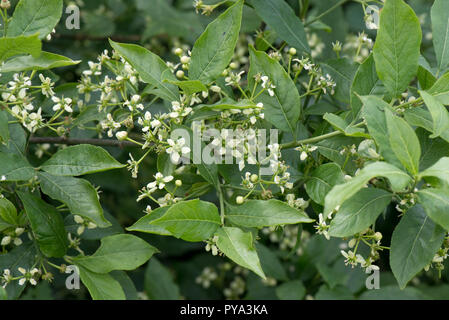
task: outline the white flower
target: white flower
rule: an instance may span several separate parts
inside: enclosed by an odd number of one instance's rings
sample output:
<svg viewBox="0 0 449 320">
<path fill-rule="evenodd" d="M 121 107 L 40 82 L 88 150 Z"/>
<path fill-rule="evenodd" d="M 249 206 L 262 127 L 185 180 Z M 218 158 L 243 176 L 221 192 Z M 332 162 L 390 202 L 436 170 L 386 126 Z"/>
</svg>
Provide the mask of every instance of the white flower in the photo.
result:
<svg viewBox="0 0 449 320">
<path fill-rule="evenodd" d="M 231 72 L 229 76 L 225 78 L 226 86 L 238 86 L 241 80 L 241 75 L 244 74 L 244 71 L 239 72 L 241 73 L 236 74 L 232 72 Z"/>
<path fill-rule="evenodd" d="M 153 177 L 157 180 L 154 180 L 156 181 L 149 183 L 146 188 L 151 190 L 155 188 L 156 187 L 158 187 L 160 190 L 164 188 L 166 184 L 167 183 L 171 182 L 174 178 L 173 176 L 165 176 L 161 173 L 159 172 Z"/>
<path fill-rule="evenodd" d="M 91 61 L 88 62 L 88 63 L 90 70 L 87 70 L 82 73 L 87 76 L 94 75 L 98 76 L 102 74 L 101 70 L 102 68 L 101 64 L 99 63 L 95 63 Z"/>
<path fill-rule="evenodd" d="M 321 234 L 324 235 L 327 240 L 330 240 L 330 236 L 328 232 L 329 227 L 326 223 L 326 221 L 322 213 L 320 213 L 319 216 L 319 221 L 317 225 L 315 225 L 315 229 L 317 230 L 317 234 Z"/>
<path fill-rule="evenodd" d="M 51 80 L 51 78 L 45 77 L 41 74 L 39 74 L 39 77 L 41 81 L 42 89 L 42 94 L 48 97 L 54 96 L 55 93 L 54 92 L 52 88 L 54 85 L 54 84 Z"/>
<path fill-rule="evenodd" d="M 267 89 L 268 92 L 270 96 L 274 96 L 274 90 L 272 90 L 276 88 L 270 81 L 268 77 L 269 76 L 263 76 L 261 77 L 262 83 L 262 87 L 266 89 Z"/>
<path fill-rule="evenodd" d="M 38 274 L 39 274 L 39 270 L 36 268 L 31 269 L 33 270 L 28 271 L 21 267 L 18 268 L 18 269 L 21 274 L 22 272 L 23 277 L 19 279 L 19 285 L 22 286 L 28 281 L 34 286 L 37 285 L 37 281 L 33 278 Z"/>
<path fill-rule="evenodd" d="M 179 162 L 181 155 L 183 156 L 189 154 L 191 150 L 190 149 L 189 147 L 185 146 L 186 143 L 184 138 L 179 138 L 176 142 L 172 139 L 168 139 L 167 142 L 170 146 L 170 147 L 166 149 L 167 154 L 170 154 L 171 156 L 172 161 L 177 164 Z"/>
<path fill-rule="evenodd" d="M 62 98 L 62 99 L 55 96 L 53 96 L 52 99 L 53 102 L 56 103 L 53 107 L 53 111 L 58 111 L 62 109 L 72 114 L 73 110 L 71 107 L 72 103 L 72 99 L 70 98 Z"/>
<path fill-rule="evenodd" d="M 143 104 L 139 102 L 141 101 L 141 95 L 133 95 L 130 101 L 128 100 L 124 102 L 124 106 L 128 107 L 128 108 L 130 111 L 143 110 L 144 108 Z"/>
</svg>

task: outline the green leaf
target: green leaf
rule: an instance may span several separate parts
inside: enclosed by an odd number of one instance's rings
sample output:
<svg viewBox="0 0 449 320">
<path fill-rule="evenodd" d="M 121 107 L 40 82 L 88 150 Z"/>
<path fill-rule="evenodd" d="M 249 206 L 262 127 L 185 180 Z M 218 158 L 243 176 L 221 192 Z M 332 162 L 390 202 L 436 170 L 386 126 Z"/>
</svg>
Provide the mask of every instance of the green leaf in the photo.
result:
<svg viewBox="0 0 449 320">
<path fill-rule="evenodd" d="M 110 236 L 101 239 L 101 247 L 91 256 L 79 256 L 72 259 L 76 264 L 96 273 L 108 273 L 114 270 L 134 270 L 149 260 L 158 250 L 154 247 L 150 245 L 145 241 L 135 236 L 127 234 L 121 234 Z"/>
<path fill-rule="evenodd" d="M 422 108 L 416 107 L 418 108 L 413 108 L 407 109 L 404 113 L 404 117 L 406 120 L 410 125 L 420 127 L 425 129 L 430 132 L 433 132 L 433 121 L 430 112 Z"/>
<path fill-rule="evenodd" d="M 243 5 L 243 0 L 239 0 L 211 23 L 207 27 L 203 34 L 196 41 L 192 50 L 191 61 L 189 68 L 189 78 L 192 80 L 199 80 L 203 83 L 207 84 L 218 78 L 229 64 L 231 62 L 238 39 L 241 25 Z"/>
<path fill-rule="evenodd" d="M 188 201 L 180 202 L 171 206 L 163 216 L 153 222 L 154 225 L 162 227 L 172 233 L 176 237 L 184 240 L 193 242 L 206 240 L 212 236 L 220 225 L 221 221 L 217 208 L 214 204 L 196 199 Z"/>
<path fill-rule="evenodd" d="M 389 109 L 385 109 L 385 113 L 389 135 L 390 144 L 395 154 L 404 167 L 415 176 L 419 170 L 419 160 L 421 156 L 421 150 L 419 140 L 414 130 L 405 120 L 394 115 Z"/>
<path fill-rule="evenodd" d="M 403 0 L 387 0 L 380 14 L 380 25 L 373 51 L 378 76 L 392 96 L 396 97 L 403 93 L 413 78 L 416 76 L 418 68 L 418 62 L 420 55 L 420 48 L 422 37 L 422 33 L 419 20 L 411 7 L 406 4 Z"/>
<path fill-rule="evenodd" d="M 193 131 L 190 127 L 181 125 L 176 127 L 184 130 L 188 133 L 188 137 L 190 137 L 190 145 L 193 152 L 190 153 L 191 159 L 196 166 L 198 170 L 200 175 L 208 182 L 216 188 L 219 189 L 218 168 L 216 163 L 206 164 L 202 161 L 201 152 L 197 153 L 200 155 L 198 158 L 196 157 L 195 146 L 197 145 L 194 138 L 202 135 L 199 131 L 200 130 L 199 126 L 194 127 Z M 202 148 L 199 150 L 204 150 L 205 146 L 205 142 L 200 143 L 202 144 L 197 146 Z"/>
<path fill-rule="evenodd" d="M 393 194 L 390 193 L 381 189 L 369 188 L 363 188 L 350 198 L 343 203 L 333 219 L 332 219 L 329 231 L 329 235 L 336 237 L 348 237 L 365 230 L 373 224 L 374 224 L 377 218 L 386 208 L 392 200 Z"/>
<path fill-rule="evenodd" d="M 256 247 L 260 260 L 261 265 L 263 270 L 267 277 L 273 278 L 277 280 L 284 281 L 288 280 L 288 277 L 284 267 L 283 266 L 275 251 L 271 250 L 265 246 L 259 243 L 256 243 Z"/>
<path fill-rule="evenodd" d="M 76 146 L 68 147 L 59 151 L 41 166 L 41 169 L 51 174 L 61 176 L 77 176 L 126 167 L 117 161 L 105 150 L 103 148 L 91 145 L 78 145 Z"/>
<path fill-rule="evenodd" d="M 418 200 L 423 206 L 427 214 L 433 221 L 441 226 L 447 230 L 449 230 L 449 191 L 445 189 L 429 188 L 418 191 Z"/>
<path fill-rule="evenodd" d="M 419 83 L 422 89 L 425 90 L 429 89 L 435 84 L 437 80 L 435 76 L 434 75 L 433 70 L 427 60 L 422 56 L 420 56 L 419 63 L 418 73 L 417 75 Z"/>
<path fill-rule="evenodd" d="M 368 165 L 359 172 L 360 173 L 344 184 L 336 185 L 327 195 L 325 199 L 325 204 L 324 215 L 327 215 L 340 205 L 357 193 L 361 189 L 372 179 L 376 177 L 382 177 L 386 178 L 390 181 L 391 187 L 395 192 L 403 191 L 412 181 L 411 177 L 407 173 L 388 163 L 384 162 L 376 162 Z"/>
<path fill-rule="evenodd" d="M 202 82 L 198 80 L 194 80 L 176 81 L 166 80 L 166 82 L 173 84 L 177 86 L 187 95 L 191 95 L 199 92 L 208 91 L 208 89 Z"/>
<path fill-rule="evenodd" d="M 364 129 L 362 128 L 358 128 L 350 125 L 346 120 L 335 114 L 331 113 L 325 113 L 323 117 L 323 119 L 330 123 L 336 130 L 340 131 L 346 135 L 346 136 L 361 137 L 365 137 L 369 138 L 371 137 L 367 134 L 366 134 Z"/>
<path fill-rule="evenodd" d="M 166 82 L 163 80 L 171 80 L 175 81 L 177 80 L 163 60 L 157 55 L 138 45 L 118 43 L 110 40 L 111 45 L 119 54 L 125 58 L 127 62 L 131 64 L 131 66 L 137 70 L 140 76 L 145 83 L 149 83 L 157 88 L 159 96 L 164 99 L 170 101 L 179 101 L 179 93 L 178 88 L 174 85 Z"/>
<path fill-rule="evenodd" d="M 344 176 L 342 171 L 339 165 L 335 163 L 328 163 L 321 166 L 317 168 L 311 173 L 310 178 L 305 184 L 305 188 L 307 193 L 312 200 L 321 205 L 325 205 L 324 204 L 325 197 L 329 192 L 335 185 L 340 184 L 344 182 Z"/>
<path fill-rule="evenodd" d="M 402 164 L 401 163 L 394 153 L 390 143 L 390 136 L 388 130 L 385 111 L 391 107 L 386 102 L 379 98 L 374 96 L 364 96 L 359 98 L 362 100 L 363 104 L 362 114 L 367 123 L 368 131 L 375 141 L 379 149 L 380 154 L 385 160 L 394 165 L 401 168 Z"/>
<path fill-rule="evenodd" d="M 14 154 L 0 153 L 0 164 L 1 162 L 0 171 L 0 179 L 3 181 L 26 181 L 34 178 L 36 173 L 34 169 L 27 161 L 24 157 Z"/>
<path fill-rule="evenodd" d="M 437 79 L 435 83 L 427 92 L 434 96 L 438 98 L 443 95 L 447 95 L 449 92 L 449 72 L 448 72 L 444 74 L 444 75 Z"/>
<path fill-rule="evenodd" d="M 305 213 L 291 207 L 284 202 L 272 199 L 270 200 L 248 200 L 243 204 L 232 208 L 231 212 L 226 214 L 226 218 L 234 224 L 244 227 L 255 227 L 259 228 L 263 227 L 302 223 L 310 223 L 315 220 L 309 218 Z"/>
<path fill-rule="evenodd" d="M 434 97 L 428 93 L 424 91 L 419 91 L 419 92 L 431 114 L 433 121 L 433 133 L 429 138 L 435 138 L 441 136 L 445 132 L 449 130 L 449 113 L 444 105 L 440 102 Z"/>
<path fill-rule="evenodd" d="M 15 207 L 8 199 L 4 198 L 0 198 L 0 232 L 8 228 L 19 225 L 17 210 Z"/>
<path fill-rule="evenodd" d="M 108 274 L 100 274 L 89 271 L 91 270 L 86 269 L 81 266 L 78 266 L 81 280 L 88 290 L 93 300 L 125 300 L 126 298 L 125 294 L 119 282 L 112 277 Z"/>
<path fill-rule="evenodd" d="M 177 166 L 177 165 L 172 162 L 170 158 L 170 155 L 165 152 L 159 154 L 157 160 L 157 166 L 158 172 L 160 172 L 165 176 L 172 175 L 175 170 Z"/>
<path fill-rule="evenodd" d="M 11 21 L 8 25 L 8 28 L 6 36 L 10 37 L 14 37 L 39 33 L 39 39 L 45 39 L 49 35 L 56 26 L 62 16 L 63 2 L 62 0 L 21 0 L 16 7 Z"/>
<path fill-rule="evenodd" d="M 425 170 L 429 168 L 438 162 L 441 158 L 445 157 L 449 157 L 449 143 L 448 143 L 442 139 L 429 139 L 429 133 L 422 128 L 418 128 L 416 132 L 418 136 L 422 150 L 422 155 L 420 161 L 420 170 Z M 420 180 L 422 177 L 422 172 L 417 176 Z"/>
<path fill-rule="evenodd" d="M 440 159 L 436 162 L 436 163 L 424 171 L 419 173 L 418 178 L 420 179 L 424 177 L 434 177 L 439 179 L 449 184 L 449 157 L 444 157 Z"/>
<path fill-rule="evenodd" d="M 263 102 L 264 108 L 265 119 L 279 129 L 291 133 L 295 136 L 296 128 L 299 118 L 301 110 L 301 103 L 299 93 L 293 81 L 282 66 L 276 60 L 271 58 L 264 52 L 255 50 L 254 47 L 250 46 L 250 69 L 248 75 L 248 87 L 253 89 L 255 82 L 254 76 L 258 74 L 268 77 L 272 83 L 276 88 L 273 89 L 274 95 L 270 96 L 266 89 L 257 99 L 257 102 Z M 257 93 L 262 89 L 259 83 Z"/>
<path fill-rule="evenodd" d="M 30 36 L 23 36 L 11 38 L 0 38 L 0 62 L 4 61 L 9 58 L 17 55 L 26 54 L 30 54 L 35 57 L 39 56 L 41 52 L 42 45 L 39 39 L 37 34 Z"/>
<path fill-rule="evenodd" d="M 133 281 L 127 274 L 125 271 L 112 271 L 110 274 L 114 279 L 118 281 L 124 292 L 126 297 L 126 300 L 139 300 L 138 298 L 138 294 L 137 290 Z"/>
<path fill-rule="evenodd" d="M 164 207 L 160 207 L 154 210 L 149 214 L 144 216 L 131 226 L 125 229 L 128 231 L 134 231 L 154 234 L 171 236 L 172 234 L 162 226 L 153 224 L 152 222 L 157 220 L 165 214 L 170 207 L 166 206 Z"/>
<path fill-rule="evenodd" d="M 432 29 L 433 41 L 434 46 L 437 60 L 438 64 L 438 72 L 443 71 L 448 67 L 449 63 L 449 3 L 444 0 L 435 0 L 431 10 Z"/>
<path fill-rule="evenodd" d="M 80 61 L 74 61 L 69 58 L 59 55 L 43 51 L 39 57 L 27 56 L 21 56 L 10 60 L 0 67 L 0 71 L 5 73 L 10 72 L 19 72 L 35 70 L 45 70 L 62 67 L 75 65 L 80 63 Z"/>
<path fill-rule="evenodd" d="M 15 154 L 21 156 L 25 153 L 25 150 L 27 142 L 27 138 L 26 134 L 24 130 L 20 124 L 9 124 L 8 126 L 10 138 L 6 146 L 1 144 L 0 145 L 0 152 L 5 153 L 10 153 Z"/>
<path fill-rule="evenodd" d="M 8 121 L 8 113 L 7 115 L 6 111 L 0 110 L 0 144 L 5 144 L 8 142 L 10 134 L 9 132 Z"/>
<path fill-rule="evenodd" d="M 64 227 L 64 222 L 62 216 L 56 209 L 39 198 L 28 193 L 18 192 L 18 194 L 23 204 L 27 217 L 29 221 L 35 238 L 39 246 L 40 250 L 45 256 L 57 258 L 62 257 L 66 254 L 68 247 L 67 233 Z"/>
<path fill-rule="evenodd" d="M 358 96 L 369 96 L 375 93 L 379 88 L 381 84 L 376 72 L 376 68 L 374 60 L 372 53 L 359 67 L 354 77 L 351 87 L 350 92 L 351 90 L 350 102 L 353 118 L 357 119 L 360 112 L 362 108 L 363 104 Z"/>
<path fill-rule="evenodd" d="M 291 46 L 297 49 L 301 52 L 310 52 L 310 50 L 302 21 L 296 15 L 290 6 L 284 0 L 252 0 L 250 3 L 255 9 L 258 16 L 272 29 L 273 29 L 280 38 L 285 41 Z"/>
<path fill-rule="evenodd" d="M 265 279 L 266 278 L 261 266 L 258 255 L 253 242 L 253 236 L 251 232 L 245 232 L 238 228 L 230 227 L 222 227 L 215 233 L 218 238 L 216 243 L 220 251 L 222 252 L 230 259 L 241 266 L 254 272 L 261 277 Z"/>
<path fill-rule="evenodd" d="M 441 246 L 444 240 L 446 233 L 444 229 L 434 223 L 426 214 L 421 206 L 417 205 L 407 211 L 393 232 L 391 243 L 390 258 L 390 265 L 394 275 L 398 282 L 401 289 L 404 289 L 409 281 L 419 272 L 431 262 L 435 254 Z"/>
<path fill-rule="evenodd" d="M 282 284 L 276 288 L 276 294 L 280 300 L 302 300 L 304 297 L 306 293 L 306 289 L 301 280 L 294 280 L 292 281 L 286 282 Z"/>
<path fill-rule="evenodd" d="M 357 71 L 357 66 L 348 59 L 344 58 L 340 58 L 326 61 L 326 63 L 322 63 L 323 70 L 330 75 L 336 84 L 334 97 L 338 100 L 342 102 L 349 103 L 351 94 L 351 87 L 354 80 L 354 77 Z"/>
<path fill-rule="evenodd" d="M 41 185 L 42 192 L 54 199 L 62 202 L 67 205 L 73 215 L 79 215 L 93 222 L 100 228 L 105 228 L 112 225 L 104 218 L 103 210 L 99 202 L 98 196 L 96 191 L 88 181 L 71 177 L 67 177 L 55 176 L 41 171 L 38 175 Z"/>
<path fill-rule="evenodd" d="M 172 276 L 169 270 L 164 267 L 156 258 L 152 258 L 149 262 L 145 272 L 145 277 L 144 284 L 145 290 L 150 300 L 178 300 L 180 297 L 180 291 L 178 285 L 174 281 Z"/>
</svg>

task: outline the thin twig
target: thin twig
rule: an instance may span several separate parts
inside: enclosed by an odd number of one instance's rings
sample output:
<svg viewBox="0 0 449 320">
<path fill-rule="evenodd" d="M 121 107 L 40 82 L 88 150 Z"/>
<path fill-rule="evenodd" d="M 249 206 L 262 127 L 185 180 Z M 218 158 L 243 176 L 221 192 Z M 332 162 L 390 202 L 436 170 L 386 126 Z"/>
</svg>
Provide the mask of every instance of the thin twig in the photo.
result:
<svg viewBox="0 0 449 320">
<path fill-rule="evenodd" d="M 108 41 L 108 39 L 110 39 L 117 42 L 139 42 L 142 40 L 142 36 L 138 35 L 115 35 L 108 37 L 99 36 L 95 36 L 84 34 L 55 34 L 54 36 L 55 38 L 64 39 L 83 41 L 85 40 L 96 41 Z"/>
<path fill-rule="evenodd" d="M 32 137 L 29 139 L 29 143 L 34 144 L 43 144 L 47 143 L 52 144 L 73 145 L 88 144 L 99 146 L 107 146 L 123 148 L 127 147 L 140 148 L 140 146 L 128 141 L 109 140 L 99 139 L 82 139 L 59 137 Z"/>
</svg>

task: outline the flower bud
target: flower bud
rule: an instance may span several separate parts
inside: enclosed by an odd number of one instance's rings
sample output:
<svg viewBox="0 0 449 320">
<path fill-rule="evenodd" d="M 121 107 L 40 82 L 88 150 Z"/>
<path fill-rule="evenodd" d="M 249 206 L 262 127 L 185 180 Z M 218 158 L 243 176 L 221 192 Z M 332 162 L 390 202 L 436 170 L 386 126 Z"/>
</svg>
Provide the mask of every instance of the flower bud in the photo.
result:
<svg viewBox="0 0 449 320">
<path fill-rule="evenodd" d="M 89 222 L 87 226 L 89 230 L 90 229 L 94 229 L 97 228 L 97 225 L 94 223 L 93 222 Z"/>
<path fill-rule="evenodd" d="M 84 223 L 84 219 L 80 216 L 78 215 L 74 215 L 74 220 L 77 224 L 81 224 Z"/>
<path fill-rule="evenodd" d="M 181 63 L 184 64 L 188 64 L 190 61 L 190 57 L 186 56 L 182 56 L 180 59 Z"/>
<path fill-rule="evenodd" d="M 174 52 L 177 56 L 181 56 L 183 54 L 183 50 L 180 48 L 176 48 L 174 51 Z"/>
<path fill-rule="evenodd" d="M 180 180 L 176 180 L 175 183 L 176 187 L 181 187 L 182 185 L 182 181 Z"/>
<path fill-rule="evenodd" d="M 245 199 L 241 196 L 237 196 L 236 199 L 236 203 L 240 205 L 241 204 L 243 204 L 244 200 Z"/>
<path fill-rule="evenodd" d="M 15 231 L 16 236 L 19 236 L 23 234 L 25 230 L 25 228 L 16 228 Z"/>
<path fill-rule="evenodd" d="M 374 235 L 374 238 L 376 241 L 380 241 L 382 238 L 383 237 L 381 233 L 380 232 L 376 232 Z"/>
<path fill-rule="evenodd" d="M 116 133 L 116 136 L 119 141 L 123 141 L 127 139 L 128 137 L 128 132 L 126 131 L 120 131 Z"/>
<path fill-rule="evenodd" d="M 211 91 L 216 92 L 214 93 L 219 93 L 221 92 L 221 88 L 218 86 L 215 85 L 210 87 Z"/>
<path fill-rule="evenodd" d="M 357 240 L 354 238 L 350 240 L 348 244 L 348 247 L 352 249 L 356 244 Z"/>
<path fill-rule="evenodd" d="M 8 245 L 10 244 L 12 239 L 11 238 L 10 236 L 5 236 L 1 241 L 1 245 L 4 246 Z"/>
<path fill-rule="evenodd" d="M 257 174 L 252 174 L 250 178 L 250 179 L 252 183 L 256 183 L 257 182 L 259 178 Z"/>
<path fill-rule="evenodd" d="M 290 48 L 288 52 L 289 54 L 293 56 L 294 55 L 296 55 L 297 51 L 295 48 Z"/>
<path fill-rule="evenodd" d="M 183 70 L 178 70 L 176 73 L 176 77 L 180 79 L 184 78 L 185 74 Z"/>
<path fill-rule="evenodd" d="M 9 9 L 11 5 L 9 0 L 1 0 L 0 7 L 0 8 L 5 9 Z"/>
</svg>

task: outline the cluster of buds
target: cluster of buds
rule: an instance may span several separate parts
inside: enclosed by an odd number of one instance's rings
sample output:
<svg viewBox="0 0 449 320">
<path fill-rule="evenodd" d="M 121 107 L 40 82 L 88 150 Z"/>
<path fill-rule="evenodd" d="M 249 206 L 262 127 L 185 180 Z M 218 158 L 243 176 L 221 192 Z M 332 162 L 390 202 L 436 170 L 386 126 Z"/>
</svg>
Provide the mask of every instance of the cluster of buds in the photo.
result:
<svg viewBox="0 0 449 320">
<path fill-rule="evenodd" d="M 90 221 L 89 221 L 82 217 L 78 215 L 74 215 L 74 221 L 79 225 L 77 229 L 77 233 L 78 235 L 82 235 L 87 227 L 89 230 L 97 228 L 97 225 L 94 223 Z"/>
<path fill-rule="evenodd" d="M 449 257 L 449 235 L 447 235 L 444 241 L 442 246 L 437 252 L 434 256 L 430 264 L 425 267 L 425 271 L 427 271 L 432 267 L 437 270 L 439 270 L 438 271 L 441 278 L 441 273 L 444 269 L 444 264 L 445 260 Z"/>
<path fill-rule="evenodd" d="M 309 201 L 307 201 L 302 198 L 296 198 L 294 194 L 287 194 L 286 196 L 286 200 L 289 206 L 300 210 L 304 210 L 308 208 L 309 204 Z"/>
<path fill-rule="evenodd" d="M 205 250 L 208 252 L 210 252 L 215 256 L 219 254 L 219 250 L 216 244 L 218 240 L 218 236 L 215 236 L 211 239 L 206 241 L 206 245 Z"/>
<path fill-rule="evenodd" d="M 364 231 L 360 233 L 355 235 L 348 243 L 348 247 L 351 249 L 355 248 L 354 251 L 349 250 L 348 252 L 342 250 L 341 252 L 345 259 L 345 265 L 351 265 L 353 268 L 360 264 L 360 267 L 364 268 L 366 272 L 370 272 L 373 270 L 379 270 L 379 267 L 373 264 L 380 258 L 379 252 L 385 248 L 381 246 L 381 241 L 383 237 L 381 233 L 373 231 L 370 227 Z M 365 259 L 361 254 L 357 254 L 357 251 L 360 241 L 369 246 L 370 250 L 369 254 Z"/>
<path fill-rule="evenodd" d="M 198 13 L 201 11 L 201 14 L 204 15 L 210 15 L 217 6 L 218 5 L 207 5 L 203 3 L 203 0 L 194 0 L 194 4 L 193 5 L 197 14 Z"/>
<path fill-rule="evenodd" d="M 14 244 L 15 246 L 19 246 L 23 243 L 20 237 L 25 231 L 25 228 L 19 227 L 14 230 L 10 232 L 6 232 L 4 237 L 2 239 L 0 244 L 3 246 L 7 246 L 11 244 Z"/>
<path fill-rule="evenodd" d="M 408 193 L 403 195 L 402 196 L 401 194 L 400 199 L 395 208 L 396 208 L 397 211 L 401 213 L 401 215 L 405 213 L 412 207 L 416 204 L 417 198 L 417 194 L 415 193 Z"/>
</svg>

